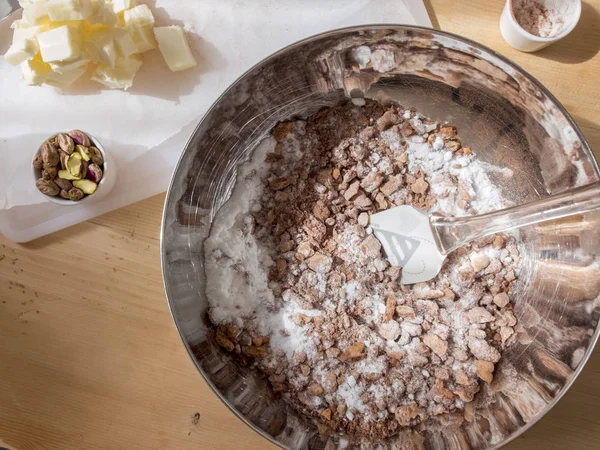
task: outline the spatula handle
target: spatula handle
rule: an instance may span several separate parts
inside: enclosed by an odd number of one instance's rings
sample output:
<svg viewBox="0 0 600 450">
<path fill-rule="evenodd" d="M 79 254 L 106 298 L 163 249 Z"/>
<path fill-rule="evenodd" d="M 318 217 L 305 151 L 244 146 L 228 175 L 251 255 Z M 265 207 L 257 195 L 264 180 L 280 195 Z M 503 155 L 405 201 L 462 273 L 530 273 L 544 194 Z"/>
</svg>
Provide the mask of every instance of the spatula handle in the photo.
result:
<svg viewBox="0 0 600 450">
<path fill-rule="evenodd" d="M 469 217 L 449 217 L 431 216 L 430 221 L 434 236 L 438 241 L 438 245 L 443 254 L 447 254 L 457 249 L 467 243 L 485 236 L 550 220 L 554 220 L 569 216 L 600 209 L 600 181 L 572 189 L 563 193 L 543 198 L 533 202 L 481 215 Z"/>
</svg>

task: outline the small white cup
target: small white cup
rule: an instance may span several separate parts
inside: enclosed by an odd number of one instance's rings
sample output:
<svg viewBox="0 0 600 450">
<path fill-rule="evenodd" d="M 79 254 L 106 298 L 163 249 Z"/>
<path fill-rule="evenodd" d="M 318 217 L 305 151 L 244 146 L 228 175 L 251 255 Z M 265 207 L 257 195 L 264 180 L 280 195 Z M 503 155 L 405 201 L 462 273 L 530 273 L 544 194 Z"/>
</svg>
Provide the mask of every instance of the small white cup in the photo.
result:
<svg viewBox="0 0 600 450">
<path fill-rule="evenodd" d="M 521 0 L 507 0 L 500 19 L 500 30 L 505 40 L 515 49 L 525 52 L 533 52 L 541 49 L 561 39 L 566 36 L 574 29 L 578 22 L 581 14 L 581 0 L 528 0 L 524 2 Z M 520 25 L 515 16 L 515 10 L 514 5 L 517 1 L 525 3 L 540 4 L 552 11 L 559 17 L 562 22 L 556 27 L 556 32 L 548 37 L 542 37 L 531 33 L 526 30 Z"/>
</svg>

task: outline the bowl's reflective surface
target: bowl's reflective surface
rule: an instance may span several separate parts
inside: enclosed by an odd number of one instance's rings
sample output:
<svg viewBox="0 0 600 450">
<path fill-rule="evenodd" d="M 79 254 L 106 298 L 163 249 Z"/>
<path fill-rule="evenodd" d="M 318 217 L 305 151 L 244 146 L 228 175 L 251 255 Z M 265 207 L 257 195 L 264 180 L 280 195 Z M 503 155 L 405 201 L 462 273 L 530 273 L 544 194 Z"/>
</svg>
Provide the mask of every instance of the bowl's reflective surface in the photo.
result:
<svg viewBox="0 0 600 450">
<path fill-rule="evenodd" d="M 599 173 L 594 158 L 579 130 L 554 98 L 527 74 L 491 51 L 466 40 L 437 31 L 401 26 L 385 26 L 339 30 L 317 36 L 282 50 L 249 71 L 223 95 L 204 118 L 188 144 L 176 170 L 166 202 L 162 234 L 162 259 L 166 291 L 175 322 L 190 354 L 203 376 L 228 406 L 263 435 L 282 446 L 297 449 L 324 448 L 327 442 L 320 438 L 315 427 L 299 420 L 257 375 L 232 361 L 213 341 L 205 320 L 208 303 L 204 293 L 202 244 L 215 213 L 226 200 L 235 181 L 236 167 L 278 121 L 311 113 L 348 96 L 393 99 L 432 118 L 456 123 L 464 142 L 472 147 L 483 161 L 513 170 L 513 178 L 495 178 L 505 197 L 515 204 L 549 195 L 599 178 Z M 517 436 L 545 414 L 569 387 L 589 355 L 596 340 L 600 307 L 600 267 L 597 261 L 600 248 L 600 214 L 592 213 L 520 230 L 523 243 L 523 265 L 515 298 L 515 313 L 519 319 L 518 342 L 504 354 L 492 386 L 481 391 L 474 402 L 476 413 L 471 421 L 446 416 L 425 425 L 419 434 L 408 431 L 386 443 L 389 448 L 463 449 L 495 449 Z M 394 62 L 382 73 L 369 66 L 360 69 L 352 51 L 363 45 L 371 48 L 371 54 Z"/>
</svg>

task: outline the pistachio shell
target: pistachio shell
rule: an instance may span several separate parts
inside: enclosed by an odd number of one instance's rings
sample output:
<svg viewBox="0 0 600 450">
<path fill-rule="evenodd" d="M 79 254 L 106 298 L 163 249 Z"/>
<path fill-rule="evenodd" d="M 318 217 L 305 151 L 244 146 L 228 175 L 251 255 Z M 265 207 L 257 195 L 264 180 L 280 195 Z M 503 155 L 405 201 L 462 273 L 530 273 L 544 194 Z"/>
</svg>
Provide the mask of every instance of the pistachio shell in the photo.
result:
<svg viewBox="0 0 600 450">
<path fill-rule="evenodd" d="M 52 167 L 47 169 L 43 169 L 42 174 L 42 178 L 46 180 L 53 180 L 57 177 L 58 173 L 58 168 L 56 167 Z"/>
<path fill-rule="evenodd" d="M 91 144 L 89 137 L 86 134 L 79 130 L 73 130 L 69 132 L 68 133 L 68 134 L 73 140 L 76 144 L 82 145 L 88 148 Z"/>
<path fill-rule="evenodd" d="M 52 144 L 46 141 L 42 146 L 40 150 L 41 155 L 43 163 L 44 168 L 54 167 L 59 164 L 60 160 L 57 148 Z"/>
<path fill-rule="evenodd" d="M 103 176 L 103 173 L 101 168 L 96 164 L 93 163 L 88 166 L 87 173 L 87 179 L 88 179 L 96 183 L 100 182 Z"/>
<path fill-rule="evenodd" d="M 34 169 L 41 170 L 43 167 L 43 161 L 40 150 L 38 151 L 35 156 L 33 161 L 33 165 Z"/>
<path fill-rule="evenodd" d="M 68 193 L 69 198 L 74 201 L 78 201 L 82 199 L 85 196 L 82 190 L 74 187 Z"/>
<path fill-rule="evenodd" d="M 72 183 L 68 180 L 59 177 L 53 180 L 57 185 L 58 185 L 61 190 L 64 190 L 68 192 L 73 187 Z"/>
<path fill-rule="evenodd" d="M 102 154 L 99 149 L 93 146 L 88 148 L 92 162 L 101 166 L 104 164 L 104 159 Z"/>
<path fill-rule="evenodd" d="M 60 188 L 51 180 L 46 180 L 42 178 L 36 181 L 36 186 L 40 192 L 46 195 L 51 196 L 55 196 L 59 194 Z"/>
<path fill-rule="evenodd" d="M 58 135 L 57 134 L 56 141 L 57 145 L 59 146 L 62 151 L 70 155 L 74 151 L 75 147 L 75 144 L 73 140 L 69 135 L 62 133 Z"/>
</svg>

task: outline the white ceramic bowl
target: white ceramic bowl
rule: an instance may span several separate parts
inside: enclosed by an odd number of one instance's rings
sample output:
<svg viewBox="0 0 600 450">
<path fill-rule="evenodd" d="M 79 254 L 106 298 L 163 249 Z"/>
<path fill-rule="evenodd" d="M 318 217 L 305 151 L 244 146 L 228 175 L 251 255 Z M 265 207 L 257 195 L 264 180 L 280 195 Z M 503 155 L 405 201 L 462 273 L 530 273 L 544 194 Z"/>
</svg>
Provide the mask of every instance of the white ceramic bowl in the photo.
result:
<svg viewBox="0 0 600 450">
<path fill-rule="evenodd" d="M 549 37 L 540 37 L 525 30 L 518 22 L 515 17 L 513 4 L 513 0 L 507 0 L 500 19 L 500 27 L 501 33 L 505 40 L 514 48 L 520 51 L 527 52 L 533 52 L 544 48 L 568 35 L 575 27 L 580 19 L 581 11 L 581 0 L 548 0 L 541 2 L 551 8 L 555 8 L 559 11 L 564 24 L 560 33 Z"/>
<path fill-rule="evenodd" d="M 74 206 L 96 202 L 100 200 L 106 196 L 114 186 L 116 179 L 116 168 L 110 155 L 104 148 L 98 139 L 86 132 L 86 133 L 93 145 L 99 150 L 102 155 L 104 160 L 103 169 L 103 176 L 94 194 L 86 195 L 81 201 L 75 201 L 64 199 L 58 196 L 53 197 L 44 194 L 38 191 L 45 199 L 53 203 L 65 206 Z M 32 167 L 33 178 L 32 182 L 34 183 L 42 177 L 42 170 L 36 169 Z M 34 154 L 34 158 L 41 147 L 42 143 Z"/>
</svg>

